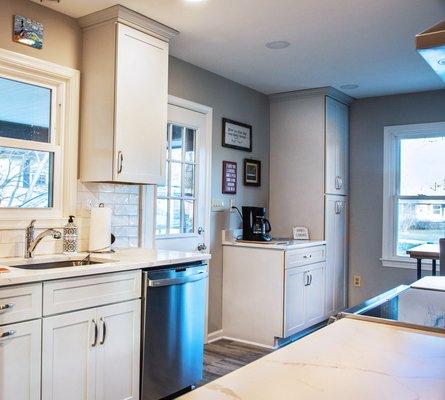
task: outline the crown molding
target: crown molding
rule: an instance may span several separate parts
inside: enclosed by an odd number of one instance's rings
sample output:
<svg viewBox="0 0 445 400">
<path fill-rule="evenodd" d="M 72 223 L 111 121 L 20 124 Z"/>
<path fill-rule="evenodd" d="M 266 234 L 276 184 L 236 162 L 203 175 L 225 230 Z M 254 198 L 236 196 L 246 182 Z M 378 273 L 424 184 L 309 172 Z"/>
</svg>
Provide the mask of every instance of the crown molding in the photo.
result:
<svg viewBox="0 0 445 400">
<path fill-rule="evenodd" d="M 328 96 L 333 98 L 347 105 L 349 105 L 355 99 L 352 97 L 332 87 L 321 87 L 319 88 L 307 89 L 273 94 L 268 96 L 271 102 L 277 102 L 300 98 L 304 97 L 323 96 Z"/>
<path fill-rule="evenodd" d="M 79 24 L 84 30 L 106 22 L 119 22 L 168 42 L 180 33 L 180 32 L 130 9 L 129 9 L 119 4 L 84 16 L 78 19 Z"/>
</svg>

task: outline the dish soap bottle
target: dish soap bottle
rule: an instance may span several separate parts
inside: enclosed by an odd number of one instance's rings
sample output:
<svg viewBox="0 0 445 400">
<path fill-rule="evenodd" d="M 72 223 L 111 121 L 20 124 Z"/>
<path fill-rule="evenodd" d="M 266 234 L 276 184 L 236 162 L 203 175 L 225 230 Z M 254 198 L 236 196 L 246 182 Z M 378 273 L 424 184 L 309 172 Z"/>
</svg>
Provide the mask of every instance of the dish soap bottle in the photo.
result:
<svg viewBox="0 0 445 400">
<path fill-rule="evenodd" d="M 64 226 L 63 231 L 63 253 L 67 255 L 73 255 L 77 254 L 78 250 L 78 228 L 74 221 L 75 216 L 69 215 L 68 223 Z"/>
</svg>

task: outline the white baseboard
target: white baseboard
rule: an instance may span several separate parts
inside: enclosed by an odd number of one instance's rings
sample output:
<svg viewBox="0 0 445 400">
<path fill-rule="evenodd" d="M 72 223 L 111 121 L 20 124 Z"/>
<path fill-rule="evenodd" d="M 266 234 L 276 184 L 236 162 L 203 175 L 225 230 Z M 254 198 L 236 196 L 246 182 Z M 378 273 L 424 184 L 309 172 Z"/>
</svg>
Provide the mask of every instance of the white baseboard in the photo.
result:
<svg viewBox="0 0 445 400">
<path fill-rule="evenodd" d="M 223 335 L 220 339 L 232 340 L 233 341 L 250 345 L 254 346 L 259 347 L 270 349 L 276 349 L 276 347 L 274 346 L 264 344 L 250 341 L 244 340 L 237 338 L 225 336 Z"/>
<path fill-rule="evenodd" d="M 207 343 L 211 343 L 221 339 L 223 338 L 223 331 L 222 329 L 217 331 L 212 332 L 207 335 Z"/>
</svg>

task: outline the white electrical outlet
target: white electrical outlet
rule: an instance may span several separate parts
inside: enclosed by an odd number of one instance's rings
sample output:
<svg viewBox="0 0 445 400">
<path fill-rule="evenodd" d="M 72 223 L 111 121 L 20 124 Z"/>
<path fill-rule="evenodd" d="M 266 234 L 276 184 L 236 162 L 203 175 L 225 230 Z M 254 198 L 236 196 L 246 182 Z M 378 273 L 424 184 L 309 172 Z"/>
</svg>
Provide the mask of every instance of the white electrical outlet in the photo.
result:
<svg viewBox="0 0 445 400">
<path fill-rule="evenodd" d="M 229 209 L 231 212 L 235 212 L 235 211 L 232 207 L 236 206 L 235 205 L 235 199 L 233 198 L 232 197 L 229 201 Z"/>
<path fill-rule="evenodd" d="M 353 286 L 356 287 L 361 287 L 362 283 L 361 278 L 362 277 L 358 275 L 354 275 L 353 278 Z"/>
</svg>

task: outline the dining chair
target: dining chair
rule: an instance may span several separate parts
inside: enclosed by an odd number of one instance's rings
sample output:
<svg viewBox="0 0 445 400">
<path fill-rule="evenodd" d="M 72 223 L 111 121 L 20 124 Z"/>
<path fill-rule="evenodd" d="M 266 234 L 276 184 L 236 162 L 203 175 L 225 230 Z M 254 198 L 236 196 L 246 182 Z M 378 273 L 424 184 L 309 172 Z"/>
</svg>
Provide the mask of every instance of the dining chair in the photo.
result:
<svg viewBox="0 0 445 400">
<path fill-rule="evenodd" d="M 445 276 L 445 238 L 443 238 L 439 240 L 440 246 L 440 274 L 441 276 Z"/>
</svg>

